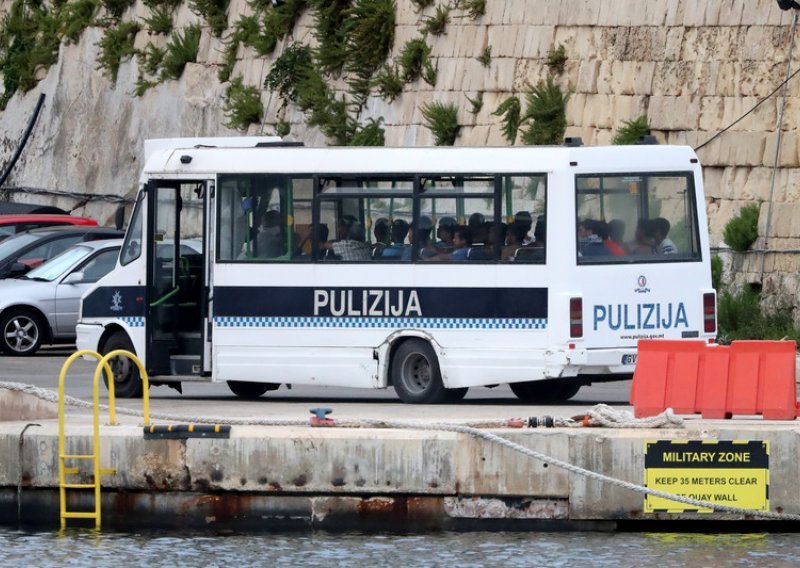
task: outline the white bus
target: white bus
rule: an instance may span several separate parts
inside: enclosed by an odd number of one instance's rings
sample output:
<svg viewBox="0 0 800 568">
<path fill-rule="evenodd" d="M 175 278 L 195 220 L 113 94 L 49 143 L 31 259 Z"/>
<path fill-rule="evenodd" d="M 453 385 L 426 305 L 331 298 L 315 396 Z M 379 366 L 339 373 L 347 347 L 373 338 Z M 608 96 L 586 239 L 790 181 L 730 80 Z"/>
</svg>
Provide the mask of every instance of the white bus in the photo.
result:
<svg viewBox="0 0 800 568">
<path fill-rule="evenodd" d="M 691 148 L 655 145 L 584 147 L 574 142 L 563 147 L 447 148 L 303 148 L 274 138 L 157 139 L 145 143 L 146 164 L 118 266 L 83 297 L 77 346 L 105 353 L 122 347 L 141 357 L 154 383 L 179 386 L 182 381 L 226 381 L 237 396 L 253 398 L 287 384 L 382 388 L 393 387 L 401 400 L 418 404 L 459 400 L 470 387 L 509 384 L 519 399 L 544 402 L 568 399 L 590 382 L 630 379 L 635 365 L 638 338 L 698 338 L 713 341 L 716 330 L 715 293 L 712 289 L 701 168 Z M 114 362 L 116 393 L 130 398 L 142 395 L 137 369 L 123 361 Z"/>
</svg>

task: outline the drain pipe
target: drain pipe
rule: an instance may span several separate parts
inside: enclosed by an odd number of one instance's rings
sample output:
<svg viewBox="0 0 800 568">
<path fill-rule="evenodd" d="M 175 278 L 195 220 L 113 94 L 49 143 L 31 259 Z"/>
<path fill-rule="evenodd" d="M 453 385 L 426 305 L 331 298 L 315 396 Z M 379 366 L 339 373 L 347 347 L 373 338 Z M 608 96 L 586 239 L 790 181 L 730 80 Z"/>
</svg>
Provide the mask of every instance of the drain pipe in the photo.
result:
<svg viewBox="0 0 800 568">
<path fill-rule="evenodd" d="M 27 126 L 19 145 L 7 166 L 0 179 L 0 187 L 1 189 L 14 167 L 26 145 L 30 135 L 36 123 L 45 99 L 45 94 L 41 92 L 36 106 Z"/>
<path fill-rule="evenodd" d="M 765 252 L 762 255 L 761 260 L 760 279 L 763 286 L 766 252 L 769 247 L 769 237 L 772 221 L 773 199 L 776 176 L 782 139 L 782 130 L 789 79 L 791 72 L 795 33 L 798 17 L 798 13 L 794 9 L 790 34 L 791 38 L 787 64 L 786 77 L 781 98 L 781 104 L 777 127 L 777 135 L 776 146 L 771 176 L 767 217 L 763 248 Z"/>
<path fill-rule="evenodd" d="M 24 435 L 27 429 L 33 426 L 40 427 L 41 425 L 37 423 L 27 423 L 19 435 L 18 450 L 19 473 L 17 491 L 17 521 L 19 526 L 21 523 L 21 507 L 22 493 L 23 463 L 23 455 Z"/>
</svg>

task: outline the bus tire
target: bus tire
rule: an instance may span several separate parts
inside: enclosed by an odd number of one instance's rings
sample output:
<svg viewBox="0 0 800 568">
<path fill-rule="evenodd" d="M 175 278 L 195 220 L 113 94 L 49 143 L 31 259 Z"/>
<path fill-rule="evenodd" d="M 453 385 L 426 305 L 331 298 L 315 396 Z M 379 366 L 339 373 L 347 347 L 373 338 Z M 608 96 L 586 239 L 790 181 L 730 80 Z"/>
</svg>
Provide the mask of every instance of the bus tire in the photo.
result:
<svg viewBox="0 0 800 568">
<path fill-rule="evenodd" d="M 277 390 L 280 385 L 272 383 L 264 383 L 241 381 L 226 381 L 229 388 L 237 397 L 248 400 L 253 400 L 259 398 L 268 391 Z"/>
<path fill-rule="evenodd" d="M 453 403 L 461 401 L 466 395 L 469 389 L 468 387 L 459 388 L 446 389 L 445 401 L 449 403 Z"/>
<path fill-rule="evenodd" d="M 400 345 L 394 353 L 392 358 L 391 371 L 392 384 L 401 402 L 419 404 L 435 404 L 443 402 L 447 399 L 448 391 L 443 385 L 437 357 L 431 346 L 425 341 L 418 339 L 409 339 Z"/>
<path fill-rule="evenodd" d="M 118 356 L 108 360 L 114 379 L 114 390 L 116 398 L 141 398 L 143 394 L 143 387 L 138 368 L 134 362 L 125 356 Z M 101 354 L 105 355 L 113 351 L 121 349 L 135 354 L 133 345 L 127 334 L 121 330 L 116 330 L 107 340 L 103 346 Z M 104 382 L 108 388 L 108 379 L 105 372 L 102 373 Z"/>
<path fill-rule="evenodd" d="M 40 347 L 47 332 L 46 325 L 42 323 L 42 318 L 35 313 L 25 309 L 10 309 L 0 317 L 0 351 L 10 356 L 29 356 L 34 354 Z"/>
<path fill-rule="evenodd" d="M 513 393 L 522 401 L 543 403 L 560 402 L 568 400 L 577 394 L 582 385 L 569 380 L 559 379 L 532 381 L 517 383 L 511 383 L 510 387 Z"/>
</svg>

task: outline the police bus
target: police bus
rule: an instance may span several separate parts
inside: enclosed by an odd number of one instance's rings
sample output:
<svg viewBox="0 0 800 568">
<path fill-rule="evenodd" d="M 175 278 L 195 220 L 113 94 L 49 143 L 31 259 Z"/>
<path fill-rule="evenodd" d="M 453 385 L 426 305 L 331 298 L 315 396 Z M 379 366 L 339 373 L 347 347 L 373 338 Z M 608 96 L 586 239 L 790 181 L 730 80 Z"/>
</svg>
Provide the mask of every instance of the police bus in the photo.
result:
<svg viewBox="0 0 800 568">
<path fill-rule="evenodd" d="M 138 354 L 155 383 L 180 387 L 182 381 L 225 381 L 236 395 L 250 399 L 289 384 L 382 388 L 393 387 L 402 401 L 416 403 L 455 401 L 470 388 L 508 383 L 520 400 L 563 401 L 591 382 L 630 379 L 635 365 L 638 338 L 698 338 L 713 341 L 716 329 L 715 295 L 710 278 L 709 249 L 700 163 L 689 147 L 652 145 L 587 147 L 572 139 L 563 147 L 307 148 L 266 137 L 147 140 L 145 168 L 117 267 L 83 297 L 77 346 L 105 353 L 122 347 Z M 117 395 L 139 397 L 143 387 L 135 367 L 120 359 L 113 364 Z"/>
</svg>

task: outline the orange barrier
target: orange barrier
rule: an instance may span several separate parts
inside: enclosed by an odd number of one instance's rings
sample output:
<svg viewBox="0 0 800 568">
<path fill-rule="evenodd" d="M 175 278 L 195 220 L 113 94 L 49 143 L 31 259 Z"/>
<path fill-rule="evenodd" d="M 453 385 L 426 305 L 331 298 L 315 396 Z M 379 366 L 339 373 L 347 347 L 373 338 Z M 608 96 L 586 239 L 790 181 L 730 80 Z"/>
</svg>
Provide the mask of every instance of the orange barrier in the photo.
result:
<svg viewBox="0 0 800 568">
<path fill-rule="evenodd" d="M 701 414 L 705 418 L 730 418 L 733 414 L 748 415 L 761 414 L 765 419 L 792 420 L 800 414 L 796 396 L 795 374 L 796 364 L 796 344 L 792 341 L 735 341 L 729 346 L 709 345 L 702 341 L 652 340 L 640 340 L 638 344 L 638 358 L 631 390 L 631 400 L 636 417 L 653 416 L 671 407 L 678 414 Z"/>
</svg>

